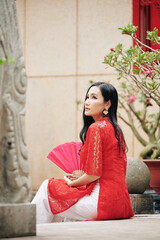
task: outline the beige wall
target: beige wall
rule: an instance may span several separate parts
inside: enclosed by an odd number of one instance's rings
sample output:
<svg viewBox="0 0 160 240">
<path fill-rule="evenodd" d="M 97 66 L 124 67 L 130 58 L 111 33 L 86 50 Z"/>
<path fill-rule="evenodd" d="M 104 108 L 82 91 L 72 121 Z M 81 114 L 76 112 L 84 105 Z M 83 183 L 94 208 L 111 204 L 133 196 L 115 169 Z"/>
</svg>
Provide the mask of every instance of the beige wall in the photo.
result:
<svg viewBox="0 0 160 240">
<path fill-rule="evenodd" d="M 44 179 L 52 177 L 60 177 L 62 173 L 45 157 L 56 145 L 66 142 L 78 140 L 78 135 L 81 128 L 81 106 L 76 106 L 76 100 L 78 99 L 83 101 L 86 90 L 89 85 L 89 80 L 110 80 L 113 85 L 117 86 L 116 76 L 112 69 L 106 70 L 102 63 L 103 57 L 109 49 L 119 42 L 121 42 L 128 47 L 131 43 L 127 37 L 121 35 L 117 28 L 125 25 L 132 21 L 132 0 L 33 0 L 16 0 L 19 23 L 23 42 L 26 67 L 28 75 L 28 85 L 26 107 L 26 138 L 28 147 L 30 168 L 33 189 L 38 188 L 40 184 Z M 129 149 L 128 155 L 137 156 L 139 151 L 140 145 L 136 143 L 132 133 L 129 128 L 120 122 L 123 128 L 125 134 Z"/>
</svg>

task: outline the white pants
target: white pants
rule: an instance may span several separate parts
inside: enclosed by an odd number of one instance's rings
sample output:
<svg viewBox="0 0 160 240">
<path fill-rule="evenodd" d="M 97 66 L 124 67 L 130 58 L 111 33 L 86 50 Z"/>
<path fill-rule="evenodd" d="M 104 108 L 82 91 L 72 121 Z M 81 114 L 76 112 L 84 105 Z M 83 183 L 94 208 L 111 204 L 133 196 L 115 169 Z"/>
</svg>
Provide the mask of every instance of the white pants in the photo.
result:
<svg viewBox="0 0 160 240">
<path fill-rule="evenodd" d="M 99 191 L 99 183 L 96 184 L 91 194 L 83 197 L 75 204 L 71 207 L 65 211 L 56 215 L 53 215 L 50 209 L 47 192 L 48 180 L 45 180 L 40 187 L 32 202 L 32 203 L 36 204 L 36 213 L 37 223 L 44 223 L 57 222 L 61 221 L 65 218 L 68 218 L 78 220 L 90 220 L 96 218 L 97 214 L 97 210 Z"/>
</svg>

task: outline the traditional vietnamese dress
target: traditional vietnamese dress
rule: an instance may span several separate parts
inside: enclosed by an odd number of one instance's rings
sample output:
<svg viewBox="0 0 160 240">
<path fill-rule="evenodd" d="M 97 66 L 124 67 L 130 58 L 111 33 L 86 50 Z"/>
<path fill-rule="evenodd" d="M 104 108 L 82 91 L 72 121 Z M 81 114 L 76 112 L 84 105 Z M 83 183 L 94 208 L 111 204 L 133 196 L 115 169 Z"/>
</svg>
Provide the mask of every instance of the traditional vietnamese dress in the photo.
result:
<svg viewBox="0 0 160 240">
<path fill-rule="evenodd" d="M 119 154 L 118 140 L 116 139 L 114 129 L 107 116 L 102 118 L 102 119 L 91 124 L 87 132 L 86 141 L 80 152 L 80 159 L 84 167 L 84 172 L 89 175 L 93 175 L 100 176 L 99 180 L 80 187 L 69 187 L 63 179 L 49 179 L 47 183 L 47 189 L 48 205 L 47 207 L 53 216 L 69 217 L 81 220 L 98 220 L 117 219 L 130 218 L 134 216 L 134 213 L 131 206 L 130 199 L 125 180 L 126 172 L 127 160 L 125 152 L 121 151 Z"/>
</svg>

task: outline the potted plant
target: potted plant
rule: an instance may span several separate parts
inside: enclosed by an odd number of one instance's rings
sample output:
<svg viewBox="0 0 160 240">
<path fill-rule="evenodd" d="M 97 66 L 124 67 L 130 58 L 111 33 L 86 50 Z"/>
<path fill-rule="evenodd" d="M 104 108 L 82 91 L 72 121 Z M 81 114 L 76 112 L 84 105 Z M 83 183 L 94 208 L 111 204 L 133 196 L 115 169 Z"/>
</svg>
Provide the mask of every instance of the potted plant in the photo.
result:
<svg viewBox="0 0 160 240">
<path fill-rule="evenodd" d="M 123 45 L 119 43 L 115 48 L 110 49 L 110 51 L 104 58 L 104 63 L 106 67 L 111 66 L 118 72 L 118 78 L 120 82 L 120 90 L 119 105 L 122 110 L 119 116 L 131 129 L 138 140 L 144 147 L 140 154 L 140 158 L 148 165 L 151 175 L 150 186 L 158 193 L 160 193 L 160 50 L 148 46 L 137 39 L 136 34 L 137 27 L 130 24 L 123 28 L 119 28 L 123 34 L 129 35 L 134 41 L 135 45 L 130 47 L 129 49 L 124 49 Z M 153 43 L 160 44 L 160 39 L 158 36 L 158 29 L 154 28 L 153 31 L 147 31 L 147 39 Z M 127 118 L 122 115 L 123 111 L 127 114 Z M 157 180 L 156 177 L 155 172 L 153 174 L 152 170 L 157 172 Z"/>
</svg>

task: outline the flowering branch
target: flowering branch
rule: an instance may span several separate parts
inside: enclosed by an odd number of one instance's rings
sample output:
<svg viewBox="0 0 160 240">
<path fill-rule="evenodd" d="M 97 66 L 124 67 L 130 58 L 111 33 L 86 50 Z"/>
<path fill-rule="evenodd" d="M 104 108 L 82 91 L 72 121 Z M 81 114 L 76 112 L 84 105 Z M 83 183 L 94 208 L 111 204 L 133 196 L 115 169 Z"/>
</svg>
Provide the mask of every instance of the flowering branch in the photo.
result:
<svg viewBox="0 0 160 240">
<path fill-rule="evenodd" d="M 118 80 L 120 80 L 121 88 L 122 92 L 119 98 L 120 107 L 124 109 L 128 117 L 128 122 L 120 113 L 119 116 L 132 130 L 137 139 L 138 139 L 145 148 L 143 152 L 140 156 L 144 158 L 148 158 L 152 157 L 156 158 L 160 157 L 160 112 L 160 50 L 156 49 L 156 50 L 137 39 L 136 33 L 137 27 L 130 24 L 123 28 L 119 28 L 122 32 L 122 34 L 126 34 L 130 36 L 134 40 L 136 45 L 128 49 L 124 49 L 122 44 L 120 43 L 110 50 L 109 54 L 104 57 L 104 64 L 108 66 L 113 67 L 118 73 Z M 160 39 L 158 36 L 158 29 L 154 28 L 152 32 L 148 31 L 147 34 L 147 39 L 151 41 L 153 44 L 156 43 L 160 45 Z M 148 136 L 148 141 L 142 137 L 136 128 L 133 119 L 132 115 L 136 117 L 142 129 Z M 150 110 L 152 106 L 154 106 L 154 110 Z M 149 50 L 144 51 L 143 47 Z"/>
</svg>

